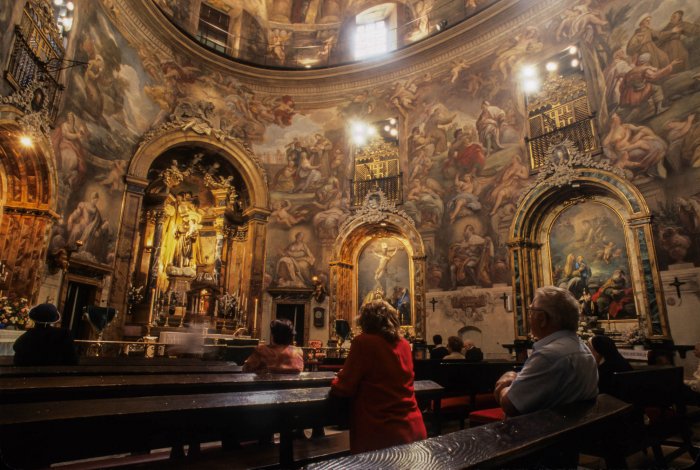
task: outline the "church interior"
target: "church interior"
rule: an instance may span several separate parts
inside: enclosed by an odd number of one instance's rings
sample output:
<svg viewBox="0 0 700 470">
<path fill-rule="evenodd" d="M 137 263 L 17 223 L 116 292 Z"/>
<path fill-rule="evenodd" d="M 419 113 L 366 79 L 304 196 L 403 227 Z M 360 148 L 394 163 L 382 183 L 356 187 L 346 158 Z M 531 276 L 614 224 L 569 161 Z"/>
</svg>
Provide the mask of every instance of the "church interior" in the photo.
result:
<svg viewBox="0 0 700 470">
<path fill-rule="evenodd" d="M 475 344 L 498 372 L 523 365 L 534 343 L 528 313 L 537 288 L 552 285 L 568 290 L 580 305 L 577 335 L 585 341 L 595 335 L 609 336 L 635 368 L 669 365 L 687 380 L 699 368 L 693 349 L 700 337 L 700 215 L 700 1 L 671 0 L 0 0 L 0 307 L 0 390 L 13 393 L 2 434 L 34 430 L 28 416 L 42 402 L 72 399 L 60 386 L 61 379 L 83 377 L 80 400 L 99 401 L 99 382 L 114 373 L 135 381 L 109 399 L 129 401 L 159 393 L 138 381 L 140 376 L 206 377 L 211 388 L 182 385 L 174 394 L 228 391 L 214 376 L 233 376 L 256 345 L 271 343 L 270 323 L 279 318 L 290 321 L 308 373 L 338 372 L 360 330 L 358 312 L 365 304 L 381 298 L 397 309 L 401 336 L 411 344 L 416 379 L 439 381 L 427 365 L 436 334 Z M 206 454 L 198 444 L 221 440 L 212 410 L 174 444 L 164 437 L 150 447 L 149 425 L 166 437 L 187 410 L 139 422 L 102 415 L 81 420 L 57 408 L 81 437 L 100 420 L 123 445 L 82 454 L 67 442 L 23 468 L 162 447 L 189 448 L 188 459 Z M 80 362 L 70 370 L 13 372 L 13 343 L 31 324 L 26 312 L 38 303 L 56 304 L 61 320 L 54 326 L 71 331 Z M 364 468 L 362 461 L 314 467 L 313 459 L 285 460 L 285 448 L 299 441 L 276 429 L 282 469 L 309 464 L 314 468 Z M 284 402 L 286 389 L 328 387 L 329 377 L 313 384 L 312 374 L 294 386 L 271 385 Z M 28 377 L 56 380 L 45 396 L 30 387 Z M 245 411 L 238 426 L 282 418 Z M 62 433 L 62 421 L 46 421 L 42 433 Z M 266 390 L 263 385 L 236 385 L 234 391 Z M 474 397 L 458 414 L 478 410 Z M 444 420 L 450 417 L 450 398 L 443 398 Z M 441 407 L 431 404 L 434 419 Z"/>
</svg>

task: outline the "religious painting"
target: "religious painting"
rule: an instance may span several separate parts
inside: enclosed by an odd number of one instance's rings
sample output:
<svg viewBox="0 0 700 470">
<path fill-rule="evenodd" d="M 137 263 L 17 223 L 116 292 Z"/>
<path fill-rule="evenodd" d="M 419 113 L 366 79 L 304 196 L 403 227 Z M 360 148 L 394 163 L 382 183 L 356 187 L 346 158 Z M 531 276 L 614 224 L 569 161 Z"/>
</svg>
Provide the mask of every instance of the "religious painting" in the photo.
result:
<svg viewBox="0 0 700 470">
<path fill-rule="evenodd" d="M 629 262 L 622 221 L 608 206 L 592 201 L 586 201 L 564 210 L 557 218 L 551 228 L 550 235 L 550 249 L 553 284 L 568 289 L 579 302 L 594 306 L 594 314 L 603 320 L 620 320 L 636 318 L 636 312 L 631 284 Z"/>
<path fill-rule="evenodd" d="M 384 237 L 374 239 L 365 246 L 358 259 L 358 305 L 377 298 L 383 298 L 399 309 L 401 324 L 411 324 L 411 308 L 410 301 L 411 297 L 408 253 L 402 243 L 394 238 Z"/>
</svg>

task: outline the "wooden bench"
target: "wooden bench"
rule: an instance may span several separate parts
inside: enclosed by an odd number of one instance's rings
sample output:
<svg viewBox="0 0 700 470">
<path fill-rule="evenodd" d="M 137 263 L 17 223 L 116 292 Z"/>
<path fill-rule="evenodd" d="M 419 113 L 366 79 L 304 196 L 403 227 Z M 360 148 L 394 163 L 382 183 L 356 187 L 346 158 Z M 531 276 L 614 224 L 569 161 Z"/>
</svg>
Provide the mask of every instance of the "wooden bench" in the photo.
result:
<svg viewBox="0 0 700 470">
<path fill-rule="evenodd" d="M 460 423 L 460 428 L 464 428 L 464 422 L 471 411 L 497 406 L 493 394 L 495 383 L 502 374 L 508 371 L 514 370 L 523 364 L 510 361 L 485 361 L 476 363 L 456 360 L 454 361 L 415 361 L 416 369 L 416 379 L 426 379 L 433 380 L 444 387 L 445 391 L 442 403 L 442 419 L 449 418 L 458 419 Z"/>
<path fill-rule="evenodd" d="M 400 469 L 423 468 L 448 469 L 520 467 L 527 468 L 541 461 L 542 457 L 554 449 L 569 449 L 575 452 L 592 436 L 607 438 L 611 444 L 604 449 L 609 461 L 619 463 L 619 456 L 615 455 L 614 439 L 625 414 L 631 411 L 631 406 L 611 396 L 599 395 L 596 401 L 578 403 L 549 410 L 544 410 L 471 429 L 467 429 L 417 442 L 311 464 L 304 468 L 316 470 L 329 469 Z"/>
<path fill-rule="evenodd" d="M 651 446 L 658 465 L 663 468 L 676 457 L 687 452 L 695 459 L 697 451 L 692 444 L 690 430 L 683 393 L 683 368 L 670 366 L 651 366 L 627 372 L 614 373 L 611 394 L 633 405 L 634 411 L 626 434 L 620 443 L 620 447 L 625 449 L 628 454 Z M 673 445 L 678 448 L 664 456 L 662 451 L 661 445 Z M 668 441 L 672 436 L 680 436 L 681 442 Z"/>
<path fill-rule="evenodd" d="M 250 373 L 232 374 L 188 374 L 77 376 L 0 377 L 0 403 L 23 403 L 45 401 L 74 400 L 162 395 L 174 395 L 231 392 L 259 390 L 277 390 L 291 388 L 303 388 L 329 386 L 335 374 L 328 372 L 303 372 L 299 374 L 269 374 L 259 375 Z"/>
<path fill-rule="evenodd" d="M 185 443 L 215 441 L 235 434 L 245 426 L 245 431 L 251 435 L 280 432 L 280 463 L 284 466 L 293 465 L 292 430 L 335 424 L 337 417 L 328 414 L 328 387 L 313 388 L 185 395 L 112 398 L 76 401 L 57 401 L 0 405 L 0 447 L 6 464 L 21 468 L 35 468 L 62 461 L 163 447 L 179 448 Z M 440 399 L 442 387 L 431 381 L 415 382 L 416 397 L 420 399 Z M 41 442 L 41 451 L 37 452 L 37 442 Z"/>
<path fill-rule="evenodd" d="M 209 363 L 202 361 L 197 364 L 187 364 L 179 365 L 174 359 L 171 364 L 147 365 L 86 365 L 64 366 L 38 366 L 30 367 L 8 366 L 0 366 L 0 377 L 59 376 L 131 375 L 176 374 L 213 374 L 236 373 L 242 372 L 242 367 L 232 363 L 220 362 Z"/>
</svg>

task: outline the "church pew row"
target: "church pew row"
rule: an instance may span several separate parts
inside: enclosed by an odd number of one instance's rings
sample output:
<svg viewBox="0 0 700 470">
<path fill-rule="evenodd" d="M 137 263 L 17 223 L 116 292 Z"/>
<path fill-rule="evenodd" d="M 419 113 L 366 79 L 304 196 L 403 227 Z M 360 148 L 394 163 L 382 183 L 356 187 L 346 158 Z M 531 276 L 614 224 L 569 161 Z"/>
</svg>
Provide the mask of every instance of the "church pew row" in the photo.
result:
<svg viewBox="0 0 700 470">
<path fill-rule="evenodd" d="M 210 362 L 202 361 L 198 363 L 178 364 L 175 360 L 168 364 L 142 365 L 98 365 L 100 364 L 61 366 L 34 366 L 30 367 L 18 366 L 0 366 L 0 377 L 58 376 L 84 376 L 107 375 L 140 375 L 167 374 L 213 374 L 236 373 L 242 372 L 242 367 L 232 362 Z"/>
<path fill-rule="evenodd" d="M 550 410 L 544 410 L 508 419 L 503 421 L 456 432 L 405 445 L 314 463 L 304 467 L 309 470 L 380 468 L 386 470 L 411 469 L 415 468 L 428 469 L 503 468 L 537 468 L 556 449 L 574 455 L 582 449 L 598 448 L 605 457 L 607 468 L 624 468 L 624 458 L 613 445 L 624 424 L 624 417 L 632 410 L 632 406 L 609 395 L 599 395 L 595 401 L 578 403 Z"/>
<path fill-rule="evenodd" d="M 175 395 L 232 392 L 260 390 L 278 390 L 292 388 L 328 387 L 336 374 L 326 372 L 303 372 L 299 374 L 271 374 L 259 375 L 250 373 L 230 374 L 184 374 L 72 376 L 0 377 L 0 403 L 23 403 L 66 400 L 81 400 L 158 395 Z"/>
<path fill-rule="evenodd" d="M 257 436 L 280 432 L 280 464 L 284 467 L 293 466 L 292 430 L 337 424 L 342 418 L 332 414 L 328 387 L 281 389 L 242 392 L 138 397 L 8 404 L 0 405 L 0 448 L 5 465 L 20 468 L 39 468 L 57 462 L 165 447 L 181 448 L 185 444 Z M 416 395 L 420 401 L 441 399 L 442 387 L 432 381 L 419 381 L 415 383 Z M 36 442 L 42 442 L 41 451 L 37 452 Z"/>
</svg>

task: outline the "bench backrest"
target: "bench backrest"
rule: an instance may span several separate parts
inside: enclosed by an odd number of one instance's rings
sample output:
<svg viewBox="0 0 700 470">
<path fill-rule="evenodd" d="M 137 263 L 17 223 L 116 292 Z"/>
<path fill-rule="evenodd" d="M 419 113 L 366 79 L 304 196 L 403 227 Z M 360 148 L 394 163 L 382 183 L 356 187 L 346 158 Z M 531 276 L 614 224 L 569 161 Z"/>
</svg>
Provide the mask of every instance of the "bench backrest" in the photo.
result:
<svg viewBox="0 0 700 470">
<path fill-rule="evenodd" d="M 683 385 L 683 367 L 648 367 L 631 371 L 614 373 L 612 383 L 613 395 L 622 400 L 632 404 L 639 408 L 653 406 L 666 407 L 677 406 L 680 411 L 684 410 L 682 391 Z"/>
</svg>

